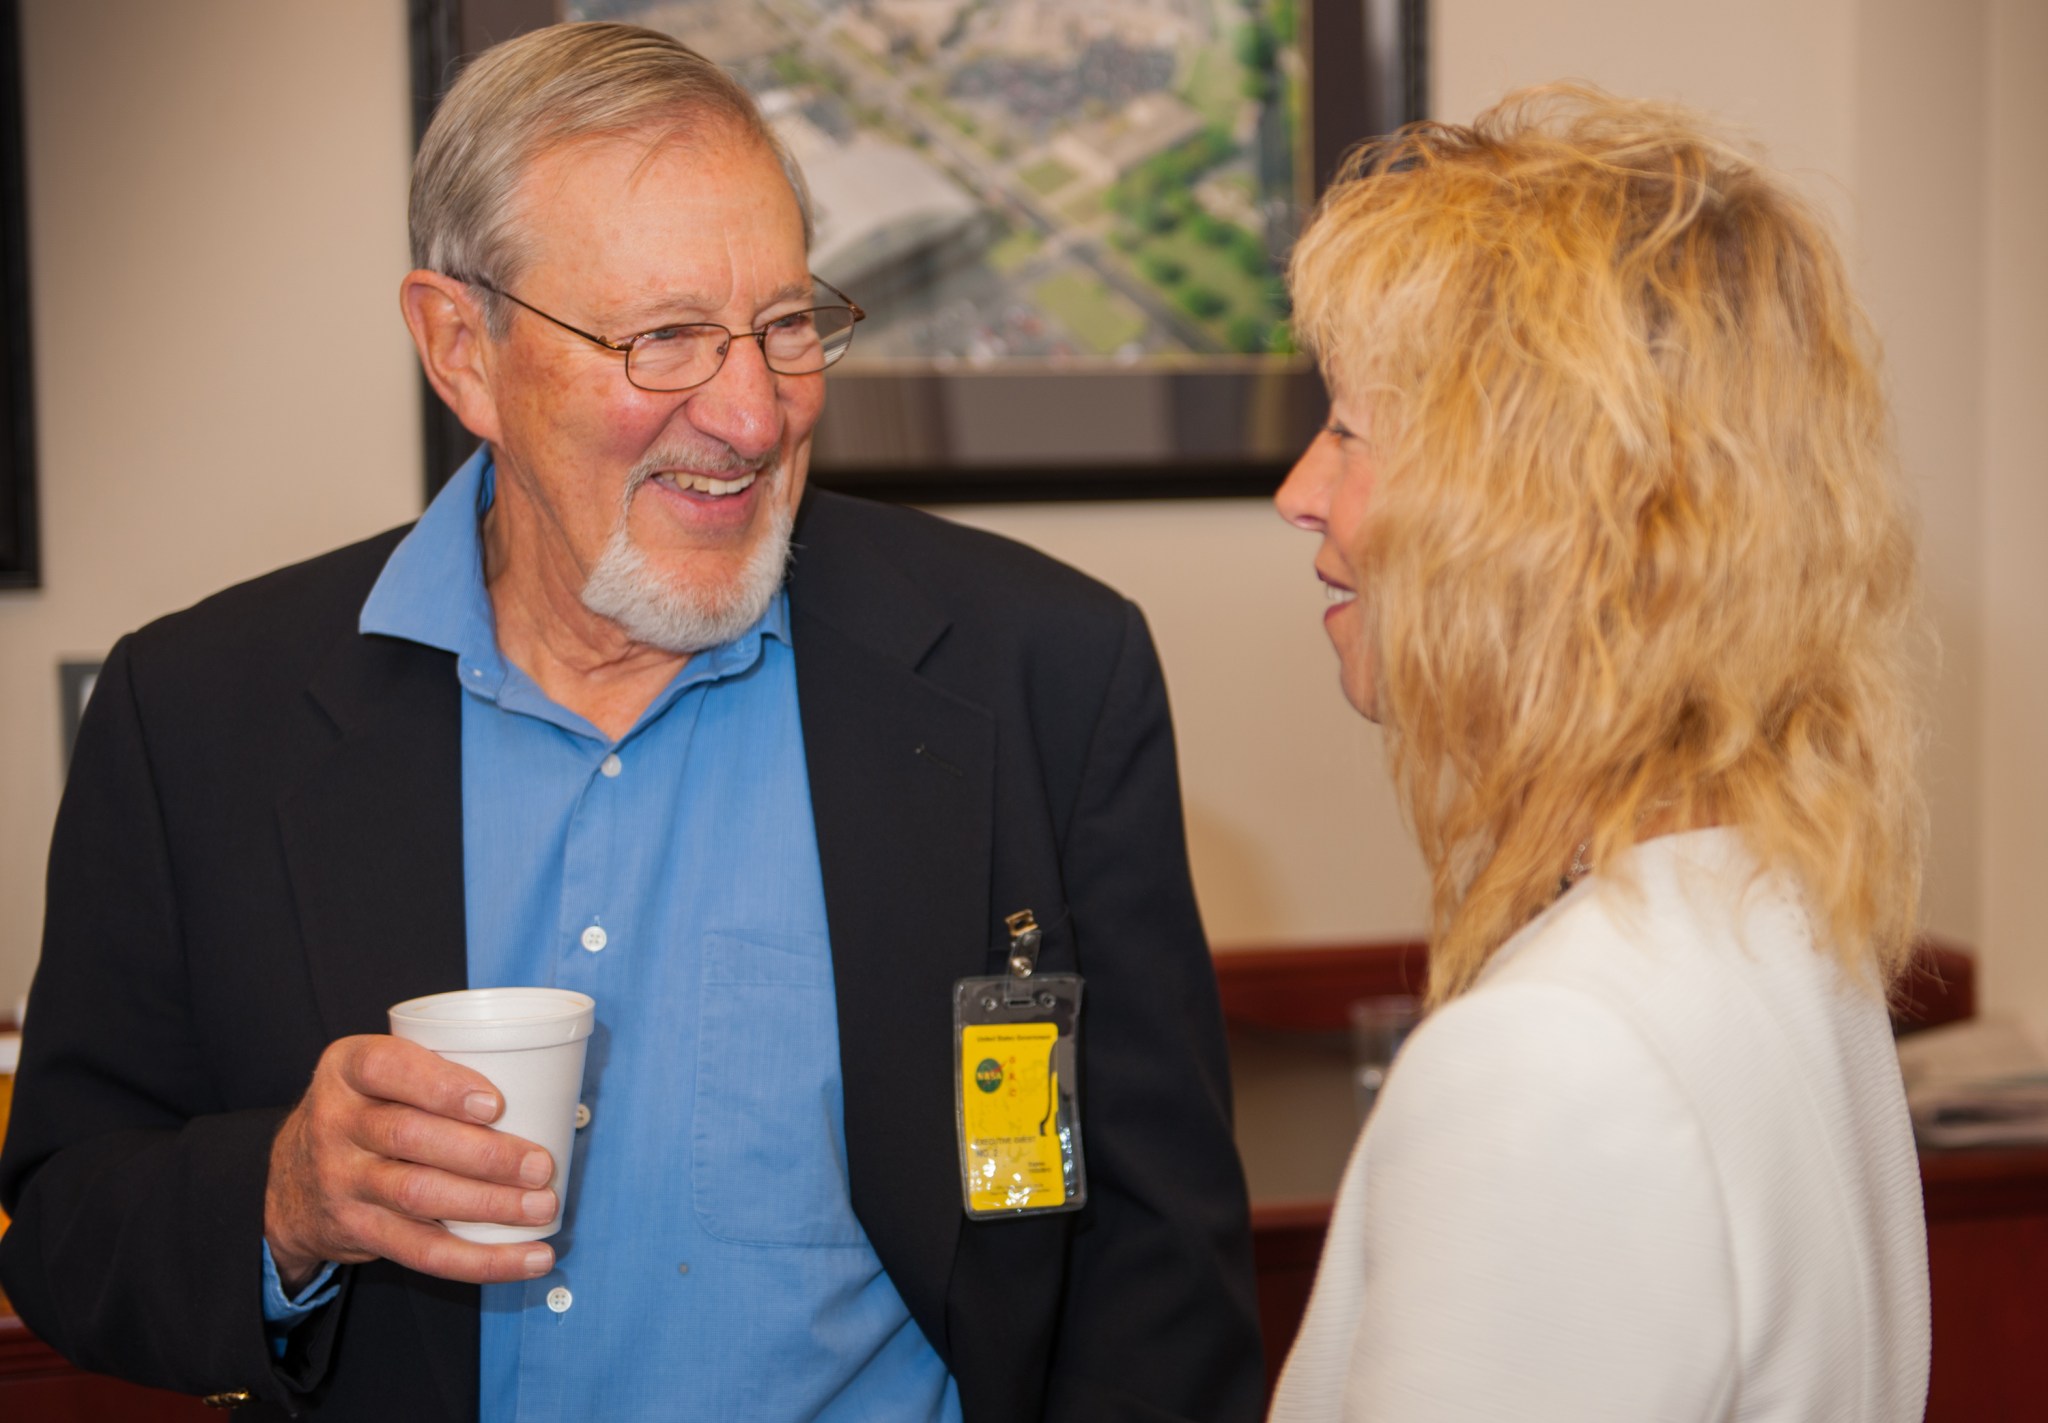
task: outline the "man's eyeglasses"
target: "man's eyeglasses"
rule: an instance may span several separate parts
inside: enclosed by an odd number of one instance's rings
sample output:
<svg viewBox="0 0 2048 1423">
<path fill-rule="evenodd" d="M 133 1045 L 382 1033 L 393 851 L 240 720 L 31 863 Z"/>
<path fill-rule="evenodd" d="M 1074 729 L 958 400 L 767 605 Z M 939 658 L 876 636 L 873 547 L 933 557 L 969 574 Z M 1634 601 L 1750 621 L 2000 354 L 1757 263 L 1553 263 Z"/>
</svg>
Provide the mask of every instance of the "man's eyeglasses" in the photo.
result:
<svg viewBox="0 0 2048 1423">
<path fill-rule="evenodd" d="M 733 341 L 748 336 L 757 342 L 769 371 L 786 376 L 814 375 L 836 362 L 850 348 L 856 323 L 866 318 L 865 311 L 831 284 L 813 276 L 812 281 L 844 304 L 813 307 L 780 316 L 759 330 L 736 332 L 717 323 L 690 323 L 661 327 L 618 342 L 579 329 L 501 289 L 474 278 L 455 276 L 454 280 L 491 292 L 599 347 L 625 356 L 625 376 L 636 387 L 656 394 L 683 391 L 708 382 L 719 372 Z"/>
</svg>

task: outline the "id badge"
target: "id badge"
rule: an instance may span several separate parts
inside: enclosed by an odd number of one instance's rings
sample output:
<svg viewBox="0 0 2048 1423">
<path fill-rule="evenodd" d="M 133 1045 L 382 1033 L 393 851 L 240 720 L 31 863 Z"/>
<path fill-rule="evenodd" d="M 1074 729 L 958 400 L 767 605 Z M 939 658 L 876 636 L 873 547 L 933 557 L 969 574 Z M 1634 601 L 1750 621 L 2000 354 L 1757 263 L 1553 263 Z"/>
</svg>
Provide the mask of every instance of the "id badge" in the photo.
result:
<svg viewBox="0 0 2048 1423">
<path fill-rule="evenodd" d="M 1086 1186 L 1078 1096 L 1078 1032 L 1083 980 L 1075 974 L 1036 974 L 1037 927 L 1027 913 L 1011 917 L 1013 948 L 1010 975 L 960 979 L 954 987 L 954 1033 L 956 1044 L 956 1116 L 964 1212 L 971 1218 L 984 1219 L 1076 1210 L 1086 1202 Z"/>
</svg>

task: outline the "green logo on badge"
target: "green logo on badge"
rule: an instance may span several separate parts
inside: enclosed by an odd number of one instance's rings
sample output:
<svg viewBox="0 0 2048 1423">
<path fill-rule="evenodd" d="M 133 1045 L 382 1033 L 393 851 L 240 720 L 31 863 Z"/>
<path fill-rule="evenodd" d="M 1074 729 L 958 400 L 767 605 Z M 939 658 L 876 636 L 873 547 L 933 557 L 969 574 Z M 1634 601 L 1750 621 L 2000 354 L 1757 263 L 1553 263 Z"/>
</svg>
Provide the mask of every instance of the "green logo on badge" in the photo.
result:
<svg viewBox="0 0 2048 1423">
<path fill-rule="evenodd" d="M 975 1069 L 975 1084 L 985 1093 L 993 1093 L 999 1089 L 1003 1080 L 1003 1073 L 1000 1064 L 993 1059 L 983 1059 Z"/>
</svg>

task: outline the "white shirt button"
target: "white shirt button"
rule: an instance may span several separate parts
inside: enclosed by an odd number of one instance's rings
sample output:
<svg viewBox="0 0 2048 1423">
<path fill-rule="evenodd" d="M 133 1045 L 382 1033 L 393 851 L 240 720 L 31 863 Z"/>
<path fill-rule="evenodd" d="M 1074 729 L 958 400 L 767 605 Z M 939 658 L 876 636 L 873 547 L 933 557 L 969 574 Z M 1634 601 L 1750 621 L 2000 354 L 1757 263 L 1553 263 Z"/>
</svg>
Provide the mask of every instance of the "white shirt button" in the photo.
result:
<svg viewBox="0 0 2048 1423">
<path fill-rule="evenodd" d="M 615 778 L 621 774 L 622 764 L 620 757 L 615 753 L 606 755 L 600 766 L 601 773 L 608 778 Z"/>
<path fill-rule="evenodd" d="M 573 1303 L 573 1297 L 571 1291 L 565 1287 L 557 1286 L 550 1291 L 546 1297 L 547 1307 L 553 1312 L 561 1314 L 567 1311 Z"/>
<path fill-rule="evenodd" d="M 593 953 L 600 951 L 605 948 L 608 942 L 608 935 L 602 927 L 593 925 L 586 928 L 582 933 L 580 941 L 583 948 Z"/>
<path fill-rule="evenodd" d="M 574 1119 L 574 1127 L 579 1130 L 588 1126 L 592 1118 L 591 1110 L 584 1104 L 579 1102 L 576 1107 Z"/>
</svg>

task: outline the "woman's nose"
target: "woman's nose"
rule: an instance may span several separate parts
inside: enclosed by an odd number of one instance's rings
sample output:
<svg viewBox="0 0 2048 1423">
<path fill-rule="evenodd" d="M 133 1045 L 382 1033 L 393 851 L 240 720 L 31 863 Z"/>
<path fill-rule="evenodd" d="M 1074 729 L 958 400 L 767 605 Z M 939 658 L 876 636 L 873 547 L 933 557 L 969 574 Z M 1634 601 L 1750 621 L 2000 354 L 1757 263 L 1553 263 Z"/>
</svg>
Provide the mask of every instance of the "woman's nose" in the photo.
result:
<svg viewBox="0 0 2048 1423">
<path fill-rule="evenodd" d="M 1274 498 L 1275 507 L 1283 519 L 1294 526 L 1312 531 L 1325 529 L 1328 512 L 1330 483 L 1321 450 L 1322 438 L 1319 434 L 1293 466 Z"/>
</svg>

